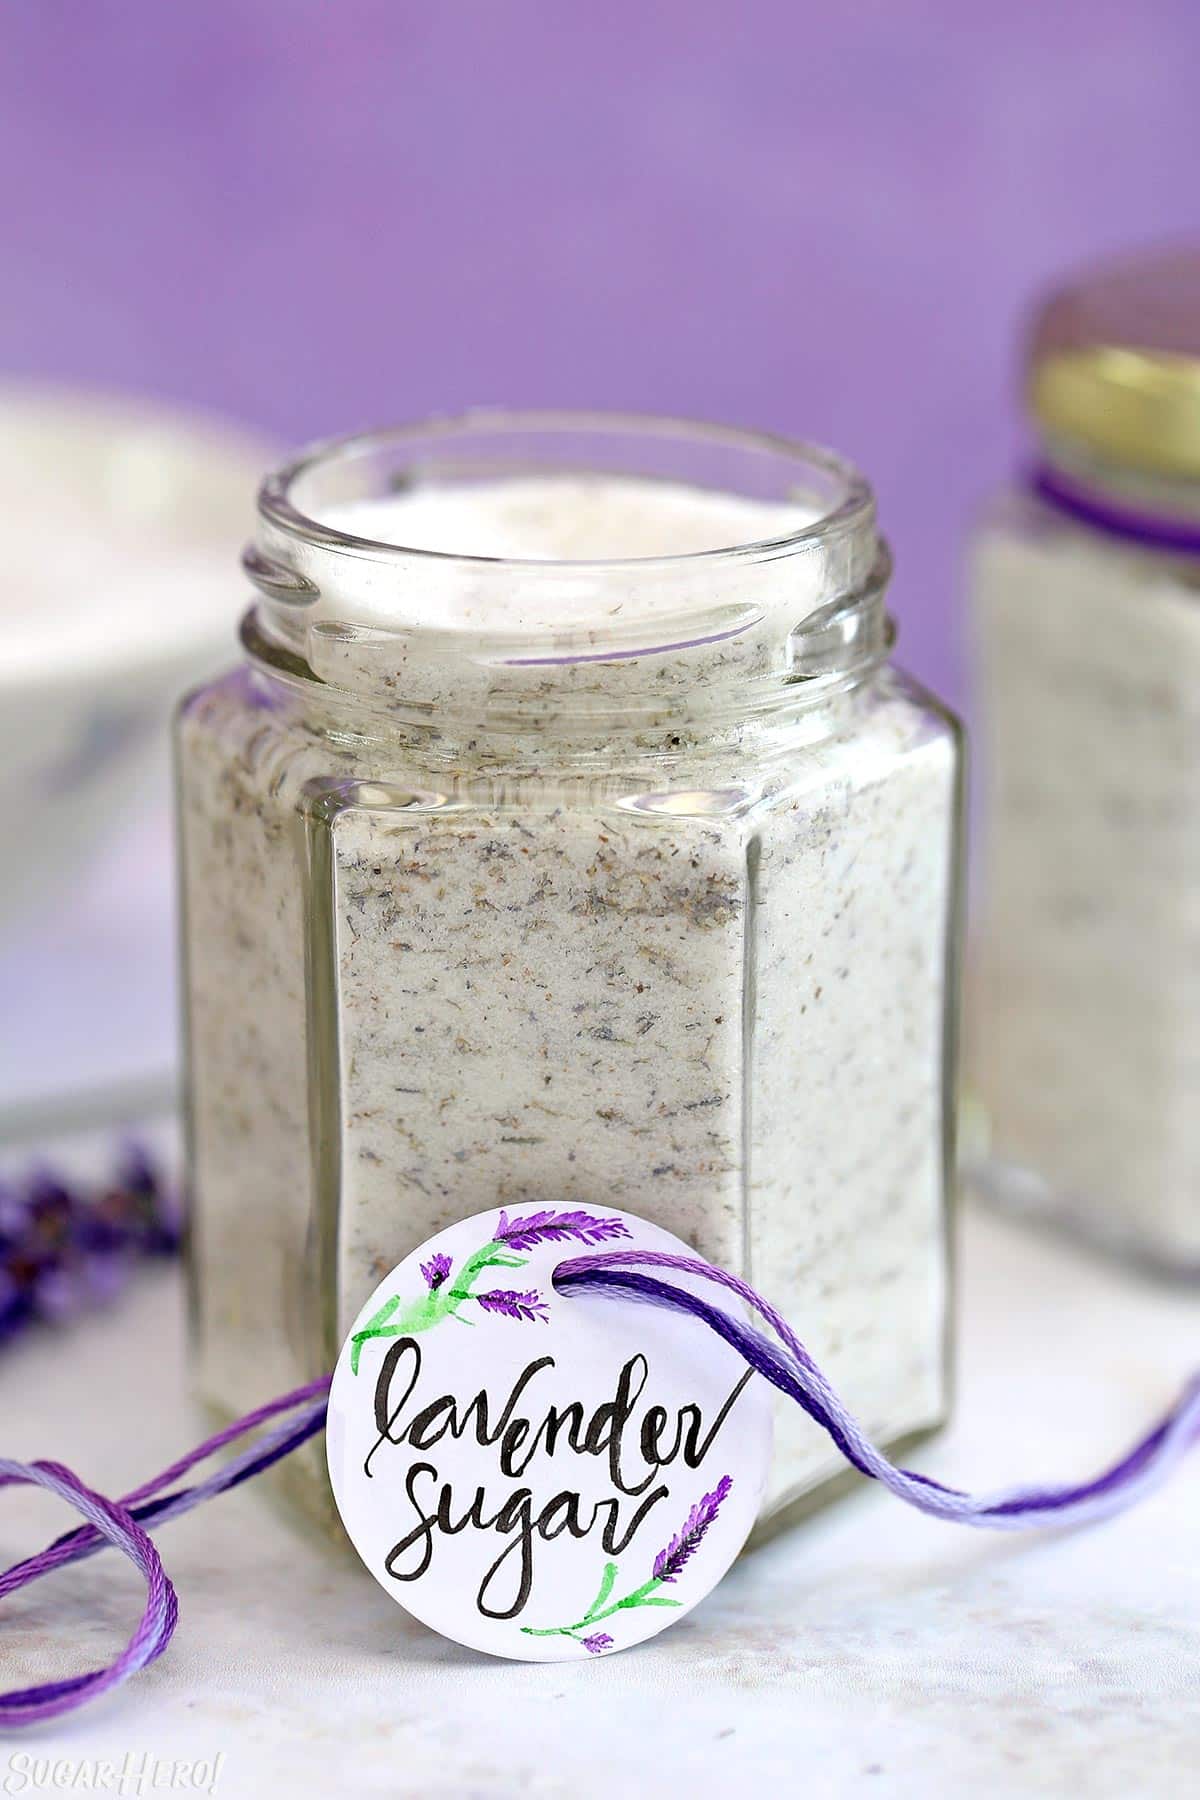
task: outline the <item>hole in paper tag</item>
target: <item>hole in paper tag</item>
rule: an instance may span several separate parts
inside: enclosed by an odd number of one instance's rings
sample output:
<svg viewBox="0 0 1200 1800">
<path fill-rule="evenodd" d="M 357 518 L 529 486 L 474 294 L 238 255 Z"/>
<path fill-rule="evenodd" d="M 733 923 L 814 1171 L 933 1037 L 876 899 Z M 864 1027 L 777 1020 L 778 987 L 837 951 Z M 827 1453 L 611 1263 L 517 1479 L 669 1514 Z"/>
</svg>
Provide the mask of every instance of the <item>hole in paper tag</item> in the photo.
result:
<svg viewBox="0 0 1200 1800">
<path fill-rule="evenodd" d="M 538 1661 L 584 1658 L 640 1643 L 688 1613 L 717 1583 L 737 1555 L 756 1517 L 771 1456 L 770 1390 L 733 1349 L 688 1317 L 609 1295 L 555 1292 L 551 1277 L 557 1264 L 590 1248 L 642 1248 L 691 1255 L 681 1240 L 625 1212 L 527 1205 L 478 1215 L 451 1226 L 410 1255 L 381 1283 L 356 1320 L 337 1362 L 329 1400 L 326 1450 L 333 1491 L 347 1533 L 375 1578 L 406 1610 L 449 1638 L 494 1655 Z M 703 1284 L 673 1274 L 672 1280 L 701 1292 Z"/>
</svg>

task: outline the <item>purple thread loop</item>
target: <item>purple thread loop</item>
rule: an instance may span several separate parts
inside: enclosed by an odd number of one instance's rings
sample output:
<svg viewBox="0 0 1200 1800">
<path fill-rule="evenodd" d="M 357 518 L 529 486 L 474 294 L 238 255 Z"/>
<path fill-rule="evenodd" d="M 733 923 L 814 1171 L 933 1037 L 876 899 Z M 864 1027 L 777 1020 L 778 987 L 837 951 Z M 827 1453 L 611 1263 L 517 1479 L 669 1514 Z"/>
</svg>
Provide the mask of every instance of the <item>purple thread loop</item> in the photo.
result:
<svg viewBox="0 0 1200 1800">
<path fill-rule="evenodd" d="M 75 1677 L 0 1694 L 0 1728 L 20 1727 L 53 1719 L 114 1688 L 164 1652 L 179 1620 L 177 1596 L 143 1522 L 161 1523 L 250 1478 L 303 1443 L 324 1426 L 330 1377 L 326 1376 L 265 1404 L 212 1436 L 150 1480 L 115 1502 L 90 1490 L 71 1470 L 47 1460 L 28 1464 L 0 1458 L 0 1486 L 35 1485 L 47 1489 L 73 1505 L 86 1521 L 40 1552 L 0 1574 L 0 1599 L 65 1565 L 89 1557 L 110 1544 L 120 1549 L 138 1568 L 146 1580 L 147 1599 L 142 1618 L 130 1641 L 110 1666 Z M 276 1418 L 283 1421 L 246 1447 L 202 1483 L 162 1492 L 210 1455 Z"/>
<path fill-rule="evenodd" d="M 59 1496 L 84 1516 L 99 1545 L 107 1541 L 121 1550 L 140 1571 L 146 1581 L 146 1603 L 140 1622 L 122 1652 L 108 1667 L 91 1670 L 79 1676 L 0 1694 L 0 1726 L 11 1727 L 35 1723 L 57 1716 L 116 1686 L 164 1652 L 174 1631 L 178 1615 L 177 1597 L 152 1540 L 123 1505 L 109 1501 L 86 1487 L 70 1470 L 49 1460 L 26 1464 L 0 1458 L 0 1485 L 35 1485 Z M 46 1571 L 34 1568 L 37 1557 L 0 1575 L 0 1598 Z"/>
</svg>

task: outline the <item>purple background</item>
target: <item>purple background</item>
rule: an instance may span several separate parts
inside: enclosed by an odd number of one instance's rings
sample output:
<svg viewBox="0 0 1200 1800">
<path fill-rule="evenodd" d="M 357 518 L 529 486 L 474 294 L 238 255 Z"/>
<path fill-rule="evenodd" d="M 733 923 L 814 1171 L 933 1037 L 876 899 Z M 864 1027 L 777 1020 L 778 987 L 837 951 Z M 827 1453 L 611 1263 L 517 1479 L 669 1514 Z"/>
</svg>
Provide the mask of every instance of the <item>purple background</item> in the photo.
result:
<svg viewBox="0 0 1200 1800">
<path fill-rule="evenodd" d="M 1193 232 L 1200 206 L 1196 151 L 1200 9 L 1193 0 L 1012 0 L 995 8 L 970 0 L 606 0 L 422 0 L 203 0 L 31 0 L 5 7 L 0 32 L 0 162 L 5 170 L 0 368 L 123 386 L 226 410 L 291 440 L 482 402 L 632 406 L 727 419 L 826 440 L 858 459 L 875 481 L 900 564 L 896 596 L 907 663 L 961 700 L 959 570 L 962 536 L 973 507 L 1010 464 L 1017 442 L 1011 397 L 1014 335 L 1031 289 L 1079 257 Z"/>
</svg>

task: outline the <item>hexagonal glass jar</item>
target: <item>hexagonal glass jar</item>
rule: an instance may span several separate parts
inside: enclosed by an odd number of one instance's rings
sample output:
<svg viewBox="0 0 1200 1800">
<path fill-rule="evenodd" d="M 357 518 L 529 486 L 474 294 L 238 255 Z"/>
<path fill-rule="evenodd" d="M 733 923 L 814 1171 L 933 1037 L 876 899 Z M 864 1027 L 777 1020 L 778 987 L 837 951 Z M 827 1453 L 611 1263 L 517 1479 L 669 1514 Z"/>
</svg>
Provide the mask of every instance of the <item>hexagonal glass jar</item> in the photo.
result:
<svg viewBox="0 0 1200 1800">
<path fill-rule="evenodd" d="M 245 666 L 186 700 L 178 722 L 193 1230 L 191 1251 L 199 1386 L 218 1411 L 235 1414 L 330 1367 L 344 1331 L 384 1272 L 447 1222 L 500 1203 L 618 1204 L 657 1222 L 761 1288 L 789 1317 L 871 1432 L 893 1447 L 936 1427 L 947 1411 L 948 1253 L 960 808 L 959 731 L 945 710 L 888 665 L 887 560 L 863 480 L 828 454 L 736 432 L 638 419 L 484 414 L 320 448 L 267 479 L 247 568 L 259 594 L 244 623 Z M 766 1519 L 777 1523 L 841 1467 L 817 1427 L 781 1407 Z M 317 1453 L 292 1478 L 310 1508 L 324 1505 Z"/>
<path fill-rule="evenodd" d="M 989 1197 L 1115 1254 L 1121 1262 L 1195 1285 L 1200 1279 L 1200 912 L 1200 252 L 1172 247 L 1077 271 L 1040 302 L 1025 347 L 1025 390 L 1036 439 L 1030 473 L 991 505 L 975 538 L 971 602 L 981 757 L 980 910 L 973 928 L 968 1037 L 970 1078 L 986 1126 L 970 1176 Z"/>
</svg>

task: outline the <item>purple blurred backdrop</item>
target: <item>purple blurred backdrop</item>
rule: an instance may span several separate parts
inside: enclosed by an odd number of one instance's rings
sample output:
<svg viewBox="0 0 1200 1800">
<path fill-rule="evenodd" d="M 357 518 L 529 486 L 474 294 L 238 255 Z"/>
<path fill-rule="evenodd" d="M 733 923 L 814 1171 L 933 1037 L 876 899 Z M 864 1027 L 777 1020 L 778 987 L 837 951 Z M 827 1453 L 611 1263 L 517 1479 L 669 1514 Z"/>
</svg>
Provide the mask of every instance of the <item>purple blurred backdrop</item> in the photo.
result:
<svg viewBox="0 0 1200 1800">
<path fill-rule="evenodd" d="M 1194 231 L 1197 224 L 1196 0 L 967 4 L 962 0 L 879 0 L 814 7 L 795 0 L 478 0 L 207 0 L 193 7 L 154 0 L 17 0 L 0 24 L 0 162 L 7 171 L 0 314 L 0 368 L 126 387 L 224 410 L 291 440 L 482 402 L 636 407 L 726 419 L 825 440 L 858 459 L 875 481 L 898 558 L 904 660 L 953 697 L 962 698 L 958 588 L 961 537 L 972 510 L 1014 455 L 1013 338 L 1030 290 L 1075 259 Z"/>
</svg>

